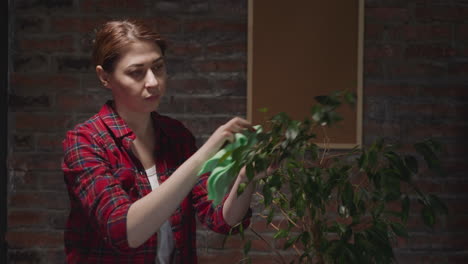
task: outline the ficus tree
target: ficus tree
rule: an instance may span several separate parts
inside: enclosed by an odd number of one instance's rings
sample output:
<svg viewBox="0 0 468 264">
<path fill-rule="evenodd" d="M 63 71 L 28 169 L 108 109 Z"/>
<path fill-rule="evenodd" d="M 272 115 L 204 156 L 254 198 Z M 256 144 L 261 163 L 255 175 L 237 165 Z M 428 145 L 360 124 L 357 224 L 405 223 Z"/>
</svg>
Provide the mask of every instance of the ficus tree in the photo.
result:
<svg viewBox="0 0 468 264">
<path fill-rule="evenodd" d="M 317 145 L 317 130 L 324 130 L 343 119 L 335 110 L 344 103 L 353 104 L 356 99 L 353 93 L 339 91 L 329 95 L 316 97 L 317 104 L 312 107 L 310 116 L 301 121 L 292 119 L 284 113 L 277 114 L 268 120 L 268 127 L 259 132 L 245 131 L 246 137 L 256 143 L 232 149 L 226 156 L 230 155 L 235 162 L 227 173 L 235 176 L 242 167 L 246 165 L 246 174 L 250 181 L 256 180 L 255 175 L 264 171 L 274 163 L 278 168 L 266 177 L 258 180 L 258 195 L 263 218 L 266 224 L 272 227 L 275 233 L 273 239 L 282 241 L 283 249 L 292 249 L 298 256 L 290 263 L 315 263 L 319 264 L 332 263 L 391 263 L 395 261 L 393 248 L 397 237 L 408 237 L 407 224 L 411 207 L 419 202 L 421 210 L 420 214 L 424 224 L 432 229 L 439 215 L 448 213 L 447 207 L 436 195 L 426 193 L 420 189 L 415 181 L 416 176 L 423 177 L 420 172 L 422 165 L 438 174 L 443 175 L 439 156 L 443 147 L 431 138 L 414 144 L 414 155 L 403 152 L 395 145 L 380 139 L 369 146 L 362 146 L 344 151 L 334 151 Z M 241 232 L 244 243 L 245 262 L 249 262 L 248 255 L 252 242 Z M 286 263 L 285 259 L 278 250 L 272 247 L 280 263 Z M 280 216 L 284 224 L 276 225 L 272 222 Z M 242 193 L 247 183 L 239 186 L 238 193 Z M 251 230 L 260 238 L 269 244 L 267 240 L 254 230 Z"/>
</svg>

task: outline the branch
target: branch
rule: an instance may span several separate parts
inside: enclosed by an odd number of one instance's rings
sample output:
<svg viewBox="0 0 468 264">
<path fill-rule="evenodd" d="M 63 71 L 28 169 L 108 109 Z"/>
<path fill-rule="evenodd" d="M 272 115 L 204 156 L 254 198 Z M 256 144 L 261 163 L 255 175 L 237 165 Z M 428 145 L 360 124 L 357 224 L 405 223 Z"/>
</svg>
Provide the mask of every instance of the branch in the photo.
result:
<svg viewBox="0 0 468 264">
<path fill-rule="evenodd" d="M 278 256 L 282 261 L 282 263 L 286 263 L 286 261 L 276 248 L 271 245 L 270 244 L 266 239 L 265 239 L 251 227 L 250 230 L 259 238 L 269 246 Z"/>
</svg>

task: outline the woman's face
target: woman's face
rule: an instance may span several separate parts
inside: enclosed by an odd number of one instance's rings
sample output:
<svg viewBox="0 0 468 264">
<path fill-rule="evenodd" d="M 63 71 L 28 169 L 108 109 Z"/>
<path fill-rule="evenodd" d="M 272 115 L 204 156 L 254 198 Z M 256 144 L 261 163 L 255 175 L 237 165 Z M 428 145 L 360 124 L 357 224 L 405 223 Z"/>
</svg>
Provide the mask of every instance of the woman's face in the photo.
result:
<svg viewBox="0 0 468 264">
<path fill-rule="evenodd" d="M 129 112 L 148 113 L 154 111 L 158 108 L 161 98 L 165 93 L 167 78 L 164 59 L 160 47 L 154 43 L 149 41 L 138 41 L 131 44 L 126 48 L 117 62 L 112 73 L 109 73 L 108 80 L 108 86 L 112 91 L 117 110 L 120 112 Z"/>
</svg>

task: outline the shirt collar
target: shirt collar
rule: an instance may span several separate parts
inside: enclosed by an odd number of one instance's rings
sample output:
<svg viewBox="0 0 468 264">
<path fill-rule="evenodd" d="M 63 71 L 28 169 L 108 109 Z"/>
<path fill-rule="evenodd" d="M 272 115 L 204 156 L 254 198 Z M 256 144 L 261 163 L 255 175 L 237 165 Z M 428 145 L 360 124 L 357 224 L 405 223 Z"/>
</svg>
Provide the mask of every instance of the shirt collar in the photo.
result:
<svg viewBox="0 0 468 264">
<path fill-rule="evenodd" d="M 128 126 L 126 122 L 119 116 L 114 107 L 114 103 L 112 100 L 108 100 L 101 109 L 98 114 L 108 128 L 114 135 L 115 137 L 120 139 L 123 141 L 124 145 L 128 147 L 130 142 L 134 140 L 136 136 L 133 132 Z M 158 151 L 161 147 L 158 139 L 163 135 L 166 136 L 171 135 L 164 130 L 168 129 L 162 117 L 159 113 L 155 112 L 151 112 L 151 118 L 154 123 L 155 131 L 155 137 L 157 140 L 155 146 L 155 151 Z"/>
<path fill-rule="evenodd" d="M 112 100 L 108 100 L 104 105 L 99 112 L 99 116 L 114 135 L 115 137 L 120 138 L 127 136 L 131 136 L 134 139 L 135 136 L 124 120 L 118 115 L 113 106 L 114 105 Z"/>
</svg>

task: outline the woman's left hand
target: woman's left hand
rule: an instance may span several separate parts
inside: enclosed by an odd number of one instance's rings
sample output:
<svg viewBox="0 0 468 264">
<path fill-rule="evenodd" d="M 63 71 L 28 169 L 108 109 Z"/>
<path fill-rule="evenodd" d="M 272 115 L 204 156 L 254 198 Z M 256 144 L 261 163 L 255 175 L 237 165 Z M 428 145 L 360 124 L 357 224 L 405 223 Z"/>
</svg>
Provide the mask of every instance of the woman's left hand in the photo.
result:
<svg viewBox="0 0 468 264">
<path fill-rule="evenodd" d="M 273 174 L 279 167 L 276 163 L 275 165 L 270 165 L 266 170 L 256 174 L 252 180 L 252 182 L 256 182 L 261 179 L 265 178 L 268 176 Z M 241 182 L 244 183 L 249 182 L 246 171 L 246 166 L 244 166 L 240 171 L 238 177 L 239 177 Z"/>
</svg>

